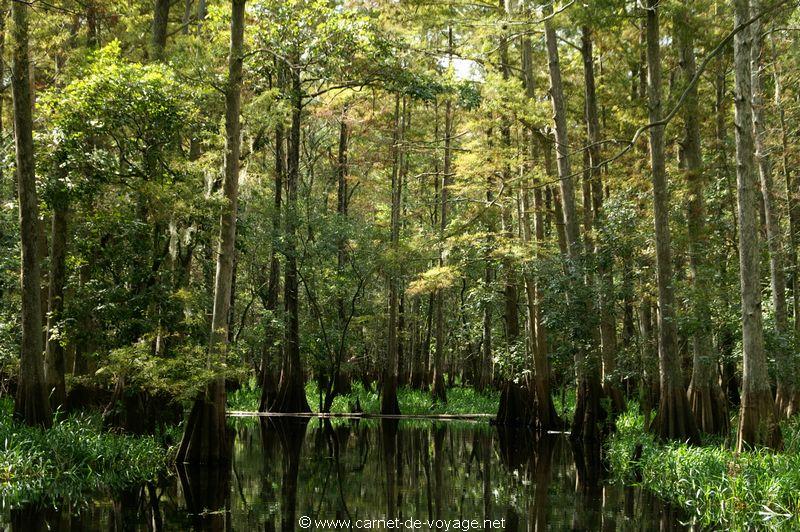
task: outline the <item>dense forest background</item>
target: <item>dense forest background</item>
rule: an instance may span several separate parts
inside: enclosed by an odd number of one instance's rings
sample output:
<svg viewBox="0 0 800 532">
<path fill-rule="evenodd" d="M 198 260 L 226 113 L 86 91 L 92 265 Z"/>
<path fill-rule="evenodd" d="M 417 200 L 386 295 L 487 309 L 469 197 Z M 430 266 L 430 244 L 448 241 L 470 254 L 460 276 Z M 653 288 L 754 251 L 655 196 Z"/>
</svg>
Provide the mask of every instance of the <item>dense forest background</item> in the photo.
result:
<svg viewBox="0 0 800 532">
<path fill-rule="evenodd" d="M 178 458 L 206 463 L 224 459 L 226 394 L 245 386 L 260 391 L 259 410 L 277 412 L 327 411 L 356 388 L 380 392 L 382 414 L 401 414 L 397 389 L 427 390 L 434 404 L 445 404 L 452 389 L 499 390 L 498 425 L 529 425 L 540 431 L 570 429 L 573 440 L 596 444 L 610 432 L 613 418 L 635 399 L 657 437 L 694 442 L 738 424 L 738 446 L 782 446 L 779 421 L 800 409 L 798 245 L 800 241 L 799 55 L 797 2 L 757 0 L 541 2 L 310 0 L 124 0 L 7 0 L 2 3 L 0 125 L 0 387 L 15 398 L 15 416 L 28 423 L 50 425 L 53 410 L 103 409 L 106 427 L 141 434 L 188 417 Z M 552 398 L 575 393 L 573 416 L 567 420 Z"/>
</svg>

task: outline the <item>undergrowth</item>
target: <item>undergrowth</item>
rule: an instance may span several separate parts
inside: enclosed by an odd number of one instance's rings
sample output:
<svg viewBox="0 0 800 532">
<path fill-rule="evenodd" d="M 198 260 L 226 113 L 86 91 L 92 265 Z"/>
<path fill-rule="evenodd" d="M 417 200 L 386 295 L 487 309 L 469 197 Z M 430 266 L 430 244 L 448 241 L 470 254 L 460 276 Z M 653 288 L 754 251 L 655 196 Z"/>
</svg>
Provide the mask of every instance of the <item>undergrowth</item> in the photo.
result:
<svg viewBox="0 0 800 532">
<path fill-rule="evenodd" d="M 662 498 L 684 508 L 703 527 L 722 527 L 734 530 L 748 530 L 756 528 L 795 530 L 800 529 L 800 425 L 796 419 L 783 425 L 786 449 L 779 453 L 761 450 L 738 453 L 718 442 L 699 447 L 678 443 L 661 444 L 645 431 L 643 417 L 634 404 L 630 409 L 617 420 L 617 430 L 607 441 L 607 457 L 614 480 L 628 485 L 639 483 Z"/>
<path fill-rule="evenodd" d="M 430 393 L 401 386 L 398 390 L 398 400 L 401 412 L 406 415 L 432 415 L 496 414 L 499 400 L 499 393 L 495 391 L 479 392 L 467 387 L 455 387 L 447 389 L 447 403 L 433 403 Z M 367 389 L 360 383 L 354 383 L 350 394 L 337 396 L 332 403 L 331 413 L 351 413 L 355 411 L 357 402 L 363 413 L 376 414 L 380 412 L 380 393 L 374 389 Z M 254 379 L 250 379 L 245 385 L 228 395 L 228 410 L 254 412 L 258 410 L 261 391 Z M 316 382 L 311 381 L 306 384 L 306 394 L 308 402 L 314 412 L 319 412 L 319 395 Z"/>
<path fill-rule="evenodd" d="M 25 426 L 14 421 L 5 407 L 0 418 L 0 495 L 8 505 L 78 496 L 103 488 L 117 490 L 155 480 L 167 470 L 169 452 L 164 442 L 174 440 L 176 429 L 168 429 L 168 434 L 141 437 L 113 434 L 103 431 L 100 415 L 96 414 L 78 414 L 57 420 L 49 430 Z"/>
</svg>

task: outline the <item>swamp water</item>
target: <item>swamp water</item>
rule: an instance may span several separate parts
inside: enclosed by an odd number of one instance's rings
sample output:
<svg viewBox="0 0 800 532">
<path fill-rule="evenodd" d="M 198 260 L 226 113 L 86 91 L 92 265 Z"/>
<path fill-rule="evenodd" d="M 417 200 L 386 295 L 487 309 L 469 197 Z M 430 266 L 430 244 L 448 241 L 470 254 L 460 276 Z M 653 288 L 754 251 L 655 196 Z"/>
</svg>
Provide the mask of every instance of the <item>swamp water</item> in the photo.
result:
<svg viewBox="0 0 800 532">
<path fill-rule="evenodd" d="M 231 421 L 235 431 L 234 454 L 231 468 L 183 468 L 157 484 L 142 486 L 125 492 L 98 494 L 93 498 L 65 502 L 55 507 L 26 506 L 0 511 L 0 529 L 17 531 L 229 530 L 240 531 L 259 530 L 289 532 L 377 530 L 428 531 L 431 524 L 440 531 L 489 530 L 500 532 L 544 530 L 681 530 L 684 516 L 641 489 L 610 485 L 585 490 L 580 485 L 593 470 L 579 465 L 584 461 L 563 435 L 549 435 L 536 441 L 526 432 L 499 431 L 485 422 L 434 422 L 427 420 L 405 420 L 278 418 L 237 418 Z"/>
</svg>

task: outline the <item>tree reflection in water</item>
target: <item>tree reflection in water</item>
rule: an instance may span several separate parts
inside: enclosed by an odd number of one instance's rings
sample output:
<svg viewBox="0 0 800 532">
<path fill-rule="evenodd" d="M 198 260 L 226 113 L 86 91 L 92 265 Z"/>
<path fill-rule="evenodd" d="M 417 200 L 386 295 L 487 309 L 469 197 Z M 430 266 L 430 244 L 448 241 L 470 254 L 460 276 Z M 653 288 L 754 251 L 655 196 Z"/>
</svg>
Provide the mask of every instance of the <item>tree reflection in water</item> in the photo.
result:
<svg viewBox="0 0 800 532">
<path fill-rule="evenodd" d="M 0 529 L 9 524 L 12 530 L 226 530 L 302 531 L 299 518 L 350 520 L 353 531 L 355 519 L 477 519 L 477 529 L 500 531 L 487 525 L 485 520 L 504 519 L 505 532 L 557 530 L 680 530 L 683 515 L 638 489 L 606 484 L 598 450 L 573 447 L 564 435 L 538 435 L 525 430 L 492 427 L 484 423 L 398 420 L 315 419 L 283 417 L 265 417 L 237 421 L 232 464 L 222 468 L 177 468 L 177 474 L 154 484 L 118 493 L 98 493 L 93 500 L 73 499 L 50 504 L 22 506 L 0 514 Z M 330 530 L 332 526 L 315 526 L 313 530 Z M 345 523 L 338 530 L 349 530 Z"/>
</svg>

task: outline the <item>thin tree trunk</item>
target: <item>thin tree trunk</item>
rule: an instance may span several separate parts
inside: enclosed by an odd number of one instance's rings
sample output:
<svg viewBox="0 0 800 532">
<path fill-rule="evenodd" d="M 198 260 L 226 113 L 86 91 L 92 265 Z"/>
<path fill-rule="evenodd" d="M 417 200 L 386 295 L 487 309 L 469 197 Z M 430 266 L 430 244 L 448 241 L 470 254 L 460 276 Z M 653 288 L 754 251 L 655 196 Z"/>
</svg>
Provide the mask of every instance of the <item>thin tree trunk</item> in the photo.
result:
<svg viewBox="0 0 800 532">
<path fill-rule="evenodd" d="M 501 383 L 501 393 L 496 422 L 503 425 L 530 425 L 534 424 L 533 413 L 533 395 L 523 371 L 528 368 L 520 366 L 512 359 L 503 373 Z M 506 352 L 510 354 L 517 352 L 519 333 L 519 314 L 517 304 L 518 295 L 516 270 L 512 260 L 505 257 L 502 261 L 504 288 L 504 315 L 506 338 Z M 514 238 L 512 208 L 513 191 L 504 194 L 505 198 L 501 205 L 501 218 L 503 234 L 507 246 L 512 244 Z M 508 53 L 508 38 L 502 34 L 499 49 L 502 75 L 504 80 L 510 79 L 510 69 Z M 505 154 L 511 150 L 511 125 L 509 116 L 504 113 L 501 117 L 501 146 Z M 509 155 L 504 155 L 502 166 L 503 189 L 512 187 L 510 163 L 505 159 Z M 504 0 L 500 0 L 501 10 L 506 8 Z"/>
<path fill-rule="evenodd" d="M 492 323 L 493 311 L 491 298 L 485 295 L 481 305 L 482 309 L 482 359 L 479 385 L 478 390 L 482 390 L 494 382 L 493 345 L 493 336 Z M 494 244 L 495 221 L 493 212 L 487 207 L 487 239 L 485 255 L 484 282 L 484 290 L 489 291 L 493 285 L 495 277 L 495 266 L 492 251 Z M 494 178 L 491 171 L 487 177 L 486 190 L 486 205 L 491 206 L 494 201 L 494 194 L 493 190 Z M 490 147 L 492 142 L 492 133 L 491 128 L 487 133 L 488 140 Z"/>
<path fill-rule="evenodd" d="M 549 68 L 550 90 L 555 126 L 555 138 L 566 245 L 567 274 L 574 289 L 568 296 L 574 315 L 592 316 L 591 300 L 584 294 L 585 288 L 583 266 L 583 248 L 579 231 L 579 222 L 576 206 L 572 172 L 569 157 L 570 147 L 567 126 L 566 107 L 562 85 L 556 32 L 549 17 L 552 13 L 552 6 L 548 5 L 544 8 L 545 22 L 545 36 Z M 592 332 L 585 330 L 583 323 L 576 323 L 574 329 L 575 341 L 575 366 L 577 381 L 577 394 L 575 415 L 572 425 L 572 437 L 574 441 L 583 441 L 595 448 L 600 439 L 599 424 L 604 415 L 600 400 L 601 396 L 600 367 Z"/>
<path fill-rule="evenodd" d="M 184 0 L 184 12 L 182 21 L 183 27 L 181 31 L 184 35 L 189 35 L 189 30 L 190 24 L 192 21 L 192 8 L 193 0 Z"/>
<path fill-rule="evenodd" d="M 398 332 L 399 276 L 396 272 L 392 271 L 389 276 L 388 345 L 388 359 L 384 369 L 381 403 L 381 413 L 395 415 L 400 413 L 397 395 Z M 400 145 L 403 139 L 403 129 L 405 113 L 405 100 L 401 110 L 401 99 L 398 94 L 395 98 L 395 108 L 392 153 L 393 159 L 391 182 L 391 214 L 390 243 L 392 248 L 396 249 L 399 243 L 402 191 L 401 174 L 400 169 L 402 165 L 402 149 Z"/>
<path fill-rule="evenodd" d="M 621 383 L 616 373 L 617 341 L 614 303 L 613 256 L 610 251 L 604 248 L 600 235 L 594 239 L 599 281 L 600 333 L 604 392 L 610 399 L 613 412 L 619 413 L 625 410 L 625 404 L 621 389 Z M 592 34 L 591 29 L 584 25 L 582 29 L 582 45 L 581 49 L 584 65 L 585 87 L 585 108 L 589 148 L 586 153 L 589 157 L 589 172 L 593 215 L 592 222 L 595 231 L 601 231 L 604 222 L 603 203 L 603 186 L 601 174 L 600 126 L 598 116 L 594 69 Z"/>
<path fill-rule="evenodd" d="M 778 113 L 780 130 L 782 155 L 781 160 L 781 169 L 786 187 L 789 228 L 788 251 L 790 284 L 793 298 L 794 337 L 800 336 L 800 270 L 798 266 L 798 246 L 800 242 L 800 206 L 798 206 L 798 181 L 791 169 L 786 113 L 783 102 L 780 63 L 778 59 L 773 34 L 772 49 L 773 76 L 774 82 L 774 104 Z M 797 382 L 792 381 L 793 388 L 783 411 L 784 415 L 791 416 L 800 411 L 800 389 Z M 798 368 L 796 363 L 790 361 L 790 377 L 797 374 Z"/>
<path fill-rule="evenodd" d="M 265 309 L 269 312 L 265 345 L 262 352 L 261 371 L 261 394 L 259 411 L 265 412 L 270 410 L 273 406 L 278 394 L 278 380 L 272 364 L 274 351 L 273 344 L 279 332 L 273 324 L 274 314 L 278 308 L 278 304 L 280 285 L 280 263 L 277 250 L 272 245 L 270 260 L 270 266 L 266 297 L 264 303 Z M 281 230 L 281 222 L 282 194 L 286 170 L 285 145 L 285 133 L 283 123 L 279 122 L 275 128 L 275 166 L 274 189 L 274 210 L 272 222 L 272 229 L 275 236 L 279 235 Z M 279 79 L 278 85 L 283 86 Z M 279 73 L 279 78 L 283 76 Z"/>
<path fill-rule="evenodd" d="M 760 271 L 758 216 L 758 183 L 755 166 L 755 142 L 753 134 L 751 55 L 754 37 L 750 27 L 734 35 L 735 119 L 739 228 L 739 250 L 742 310 L 743 379 L 737 448 L 741 451 L 753 446 L 764 446 L 776 448 L 782 447 L 782 436 L 776 417 L 776 406 L 772 398 L 764 344 L 760 289 Z M 734 0 L 734 28 L 749 20 L 751 16 L 749 0 Z"/>
<path fill-rule="evenodd" d="M 652 175 L 658 296 L 659 356 L 660 392 L 658 413 L 650 429 L 661 439 L 687 441 L 699 444 L 699 433 L 686 396 L 678 348 L 675 303 L 673 284 L 674 280 L 669 223 L 669 205 L 670 201 L 664 157 L 664 125 L 650 128 L 650 158 Z M 660 120 L 662 106 L 660 40 L 658 0 L 648 0 L 647 11 L 646 41 L 647 47 L 649 121 L 654 124 Z"/>
<path fill-rule="evenodd" d="M 348 147 L 350 132 L 347 114 L 348 108 L 346 103 L 342 110 L 340 122 L 337 161 L 337 215 L 339 219 L 341 235 L 337 242 L 337 271 L 340 276 L 344 276 L 348 258 L 347 237 L 345 232 L 348 216 L 349 189 L 347 180 L 349 172 L 348 157 Z M 348 334 L 348 317 L 345 300 L 343 293 L 339 293 L 336 300 L 338 324 L 340 339 L 334 355 L 334 362 L 329 387 L 325 400 L 325 411 L 329 410 L 336 395 L 349 392 L 350 383 L 348 375 L 342 373 L 342 365 L 344 361 L 344 357 L 348 350 L 347 338 Z"/>
<path fill-rule="evenodd" d="M 691 344 L 693 357 L 692 374 L 688 392 L 688 401 L 701 431 L 712 434 L 726 434 L 729 427 L 727 401 L 717 379 L 716 362 L 711 337 L 710 285 L 704 260 L 708 251 L 708 240 L 706 231 L 704 198 L 705 174 L 701 157 L 700 117 L 697 86 L 690 86 L 684 109 L 684 138 L 682 144 L 682 156 L 684 160 L 686 179 L 689 189 L 687 216 L 689 247 L 690 279 L 693 293 L 692 304 L 693 330 Z M 690 8 L 686 5 L 675 15 L 675 35 L 679 50 L 684 83 L 688 84 L 695 75 L 696 67 Z"/>
<path fill-rule="evenodd" d="M 530 272 L 526 272 L 524 279 L 525 283 L 529 329 L 529 347 L 533 361 L 533 386 L 536 414 L 536 424 L 539 431 L 545 432 L 562 428 L 562 422 L 559 418 L 552 401 L 550 365 L 547 356 L 547 330 L 542 318 L 542 296 L 540 280 Z M 534 246 L 536 259 L 541 259 L 545 236 L 543 220 L 543 201 L 540 183 L 534 182 L 532 215 L 528 188 L 523 188 L 523 237 L 528 246 Z M 524 36 L 521 41 L 523 73 L 526 95 L 532 101 L 535 97 L 532 44 L 529 36 Z M 537 136 L 538 132 L 531 130 L 529 134 L 529 145 L 531 160 L 537 160 L 537 146 L 542 145 L 543 150 L 548 149 Z M 530 230 L 533 222 L 533 231 Z"/>
<path fill-rule="evenodd" d="M 423 343 L 422 364 L 418 382 L 418 388 L 422 389 L 429 385 L 430 379 L 430 368 L 431 364 L 430 357 L 430 352 L 432 333 L 433 314 L 435 303 L 435 294 L 430 294 L 428 300 L 425 325 L 425 335 Z"/>
<path fill-rule="evenodd" d="M 245 6 L 245 0 L 231 0 L 231 32 L 228 79 L 225 96 L 226 109 L 225 124 L 226 134 L 225 167 L 223 194 L 227 203 L 220 217 L 220 228 L 217 258 L 212 319 L 210 335 L 208 369 L 217 370 L 224 365 L 229 341 L 228 328 L 233 276 L 240 164 L 240 144 L 241 126 L 240 122 Z M 187 423 L 176 460 L 185 463 L 211 464 L 228 462 L 230 458 L 231 444 L 228 434 L 225 414 L 226 404 L 225 377 L 218 374 L 207 386 L 204 394 L 196 400 Z"/>
<path fill-rule="evenodd" d="M 14 417 L 27 424 L 49 427 L 52 422 L 50 405 L 43 372 L 41 296 L 41 273 L 38 259 L 39 245 L 38 225 L 39 221 L 38 197 L 36 192 L 33 135 L 31 83 L 30 78 L 28 37 L 28 3 L 13 1 L 11 6 L 13 47 L 11 77 L 14 113 L 17 190 L 19 207 L 21 247 L 21 309 L 22 335 L 19 378 L 14 408 Z"/>
<path fill-rule="evenodd" d="M 153 11 L 153 16 L 151 42 L 151 53 L 153 61 L 161 61 L 164 57 L 164 52 L 166 45 L 169 14 L 171 4 L 171 0 L 155 0 Z"/>
<path fill-rule="evenodd" d="M 657 349 L 653 327 L 652 302 L 648 296 L 641 300 L 638 310 L 639 318 L 640 359 L 641 363 L 639 393 L 639 401 L 644 416 L 645 426 L 650 425 L 650 417 L 656 399 L 654 391 L 657 387 L 655 376 L 657 365 Z"/>
<path fill-rule="evenodd" d="M 444 148 L 444 159 L 440 193 L 440 215 L 439 219 L 440 227 L 439 237 L 438 264 L 440 268 L 444 268 L 446 264 L 444 252 L 445 240 L 445 233 L 448 222 L 448 194 L 451 181 L 451 146 L 452 124 L 452 101 L 448 98 L 445 103 Z M 440 289 L 435 293 L 436 317 L 436 349 L 434 353 L 431 393 L 433 400 L 436 402 L 447 403 L 446 392 L 443 376 L 443 363 L 445 356 L 446 335 L 444 315 L 444 291 Z M 452 28 L 448 28 L 448 49 L 452 54 Z"/>
<path fill-rule="evenodd" d="M 278 394 L 273 411 L 285 413 L 301 413 L 310 411 L 305 392 L 305 377 L 301 365 L 299 323 L 299 276 L 297 260 L 297 242 L 298 220 L 297 195 L 299 175 L 301 130 L 301 117 L 303 100 L 300 66 L 300 54 L 298 50 L 293 50 L 290 70 L 291 82 L 291 128 L 288 146 L 287 185 L 287 199 L 285 211 L 286 263 L 284 287 L 284 305 L 286 313 L 286 326 L 283 347 L 283 366 L 280 379 Z"/>
<path fill-rule="evenodd" d="M 48 388 L 51 392 L 51 408 L 65 407 L 66 398 L 65 375 L 65 352 L 59 338 L 59 328 L 64 305 L 64 288 L 66 276 L 66 255 L 68 212 L 64 198 L 58 198 L 53 208 L 51 231 L 51 242 L 49 284 L 49 308 L 47 320 L 47 331 L 45 349 L 45 378 Z"/>
<path fill-rule="evenodd" d="M 773 184 L 772 165 L 766 146 L 767 138 L 762 81 L 761 77 L 763 44 L 760 21 L 755 21 L 750 29 L 753 36 L 751 51 L 751 80 L 755 159 L 758 166 L 766 225 L 766 232 L 770 263 L 770 280 L 776 332 L 779 338 L 778 346 L 774 349 L 777 383 L 776 404 L 780 415 L 788 416 L 792 406 L 792 399 L 795 394 L 794 385 L 794 374 L 790 354 L 784 346 L 784 342 L 788 343 L 790 331 L 788 321 L 786 298 L 786 280 L 784 268 L 784 236 L 779 224 L 777 197 Z M 751 14 L 754 16 L 760 12 L 760 0 L 751 0 Z"/>
</svg>

